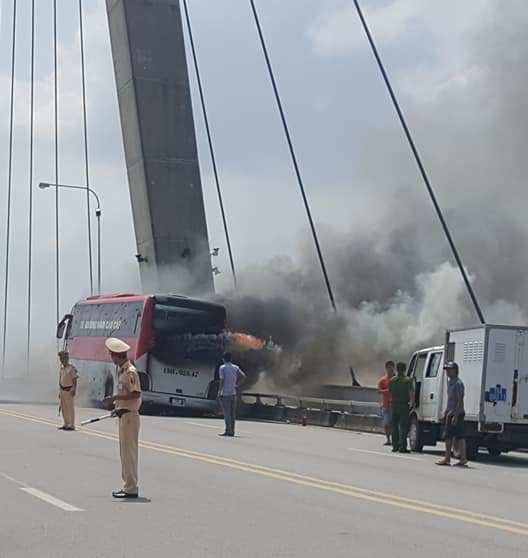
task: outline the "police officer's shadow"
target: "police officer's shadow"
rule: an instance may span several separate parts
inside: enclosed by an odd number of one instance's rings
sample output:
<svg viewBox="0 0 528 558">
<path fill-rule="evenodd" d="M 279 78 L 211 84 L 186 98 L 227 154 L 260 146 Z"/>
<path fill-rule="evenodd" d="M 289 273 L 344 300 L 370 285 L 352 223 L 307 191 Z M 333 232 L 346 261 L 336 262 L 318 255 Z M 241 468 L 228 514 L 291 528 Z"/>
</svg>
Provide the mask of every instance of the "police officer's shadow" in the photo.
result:
<svg viewBox="0 0 528 558">
<path fill-rule="evenodd" d="M 125 504 L 146 504 L 151 503 L 151 499 L 144 497 L 139 496 L 141 497 L 135 498 L 113 499 L 114 503 Z"/>
</svg>

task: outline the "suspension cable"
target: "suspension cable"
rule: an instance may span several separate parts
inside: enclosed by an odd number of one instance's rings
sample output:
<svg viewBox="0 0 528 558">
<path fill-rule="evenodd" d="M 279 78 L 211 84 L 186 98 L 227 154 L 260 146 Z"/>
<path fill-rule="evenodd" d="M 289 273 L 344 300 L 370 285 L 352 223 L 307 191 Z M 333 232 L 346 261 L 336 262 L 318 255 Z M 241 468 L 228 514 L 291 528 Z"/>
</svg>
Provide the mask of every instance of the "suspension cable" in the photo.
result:
<svg viewBox="0 0 528 558">
<path fill-rule="evenodd" d="M 334 296 L 322 252 L 309 204 L 305 191 L 303 182 L 288 125 L 272 67 L 266 44 L 256 8 L 254 0 L 250 0 L 251 7 L 260 41 L 277 104 L 289 149 L 297 180 L 309 222 L 315 246 L 332 308 L 335 312 L 337 309 Z"/>
<path fill-rule="evenodd" d="M 8 174 L 7 208 L 6 231 L 5 266 L 4 289 L 3 333 L 2 352 L 2 378 L 5 378 L 5 373 L 7 333 L 8 299 L 9 277 L 10 244 L 11 228 L 11 209 L 13 162 L 13 143 L 14 111 L 15 70 L 16 34 L 17 0 L 13 0 L 12 35 L 11 68 L 10 112 L 9 137 Z"/>
<path fill-rule="evenodd" d="M 86 95 L 86 82 L 85 59 L 84 32 L 82 0 L 79 0 L 79 18 L 80 40 L 81 71 L 82 85 L 82 99 L 83 121 L 84 143 L 84 159 L 85 169 L 86 191 L 87 217 L 88 245 L 89 266 L 90 286 L 90 294 L 94 295 L 92 242 L 90 186 L 89 164 L 88 141 L 87 110 Z"/>
<path fill-rule="evenodd" d="M 26 374 L 30 374 L 31 325 L 32 289 L 32 260 L 33 238 L 33 184 L 34 162 L 34 124 L 35 110 L 34 112 L 35 68 L 35 0 L 31 1 L 31 60 L 30 89 L 30 137 L 29 160 L 29 205 L 28 228 L 28 280 L 27 303 L 27 336 L 26 359 Z"/>
<path fill-rule="evenodd" d="M 58 115 L 58 109 L 59 105 L 58 96 L 58 54 L 57 25 L 57 0 L 53 1 L 53 30 L 54 52 L 54 136 L 55 158 L 55 234 L 56 256 L 56 268 L 55 272 L 56 278 L 56 323 L 59 324 L 60 302 L 60 255 L 59 232 L 59 222 L 60 218 L 59 211 L 59 142 Z"/>
<path fill-rule="evenodd" d="M 465 269 L 463 263 L 447 225 L 426 171 L 403 114 L 386 71 L 358 0 L 353 0 L 360 20 L 378 66 L 388 91 L 409 145 L 438 217 L 449 245 L 473 304 L 475 310 L 481 323 L 485 325 L 485 319 L 472 286 Z"/>
<path fill-rule="evenodd" d="M 190 16 L 188 8 L 187 0 L 183 0 L 183 4 L 184 8 L 187 26 L 193 61 L 196 76 L 203 116 L 205 124 L 207 138 L 217 192 L 228 251 L 228 252 L 235 290 L 237 287 L 237 279 L 232 249 L 223 199 L 219 178 L 215 154 L 209 122 L 205 99 L 195 46 Z"/>
</svg>

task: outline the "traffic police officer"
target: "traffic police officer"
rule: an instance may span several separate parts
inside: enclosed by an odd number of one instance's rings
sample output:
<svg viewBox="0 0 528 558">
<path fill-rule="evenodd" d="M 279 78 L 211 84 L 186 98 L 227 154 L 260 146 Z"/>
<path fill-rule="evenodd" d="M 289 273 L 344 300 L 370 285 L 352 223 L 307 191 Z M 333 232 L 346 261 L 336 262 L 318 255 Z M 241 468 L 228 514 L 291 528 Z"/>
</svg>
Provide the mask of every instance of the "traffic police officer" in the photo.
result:
<svg viewBox="0 0 528 558">
<path fill-rule="evenodd" d="M 106 406 L 115 408 L 115 412 L 119 419 L 119 430 L 120 456 L 122 468 L 123 489 L 112 493 L 113 498 L 138 498 L 138 443 L 140 423 L 139 414 L 141 403 L 141 391 L 139 377 L 136 369 L 129 360 L 127 354 L 131 347 L 118 338 L 108 338 L 104 344 L 109 351 L 112 360 L 117 367 L 117 394 L 105 399 Z"/>
<path fill-rule="evenodd" d="M 393 452 L 408 453 L 407 444 L 407 436 L 409 424 L 409 413 L 412 400 L 413 385 L 411 379 L 405 376 L 406 368 L 406 363 L 399 362 L 396 368 L 398 374 L 389 381 L 389 391 L 391 398 L 392 424 L 392 438 Z"/>
<path fill-rule="evenodd" d="M 74 399 L 76 391 L 78 375 L 77 369 L 69 363 L 69 353 L 66 351 L 60 351 L 58 354 L 61 365 L 59 375 L 59 394 L 60 408 L 63 418 L 63 426 L 59 427 L 60 430 L 71 431 L 75 430 L 75 414 Z"/>
</svg>

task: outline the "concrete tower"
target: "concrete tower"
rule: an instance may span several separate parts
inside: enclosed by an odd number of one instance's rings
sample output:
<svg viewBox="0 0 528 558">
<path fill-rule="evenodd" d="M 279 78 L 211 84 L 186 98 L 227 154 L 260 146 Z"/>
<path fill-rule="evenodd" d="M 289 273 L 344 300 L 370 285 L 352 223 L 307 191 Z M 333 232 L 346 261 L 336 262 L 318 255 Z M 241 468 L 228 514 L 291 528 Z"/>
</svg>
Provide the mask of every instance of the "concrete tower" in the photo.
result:
<svg viewBox="0 0 528 558">
<path fill-rule="evenodd" d="M 144 290 L 199 295 L 212 293 L 213 287 L 210 255 L 197 151 L 192 107 L 179 0 L 106 0 L 125 152 L 142 284 Z"/>
</svg>

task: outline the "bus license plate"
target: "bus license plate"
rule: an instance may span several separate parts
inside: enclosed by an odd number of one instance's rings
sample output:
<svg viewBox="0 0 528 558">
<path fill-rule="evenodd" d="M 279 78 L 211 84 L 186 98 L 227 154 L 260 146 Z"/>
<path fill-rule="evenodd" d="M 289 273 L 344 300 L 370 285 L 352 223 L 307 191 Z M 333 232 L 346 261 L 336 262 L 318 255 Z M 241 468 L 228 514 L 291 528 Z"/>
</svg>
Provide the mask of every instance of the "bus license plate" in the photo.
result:
<svg viewBox="0 0 528 558">
<path fill-rule="evenodd" d="M 179 398 L 170 398 L 170 401 L 171 405 L 179 407 L 184 407 L 185 405 L 185 399 Z"/>
</svg>

